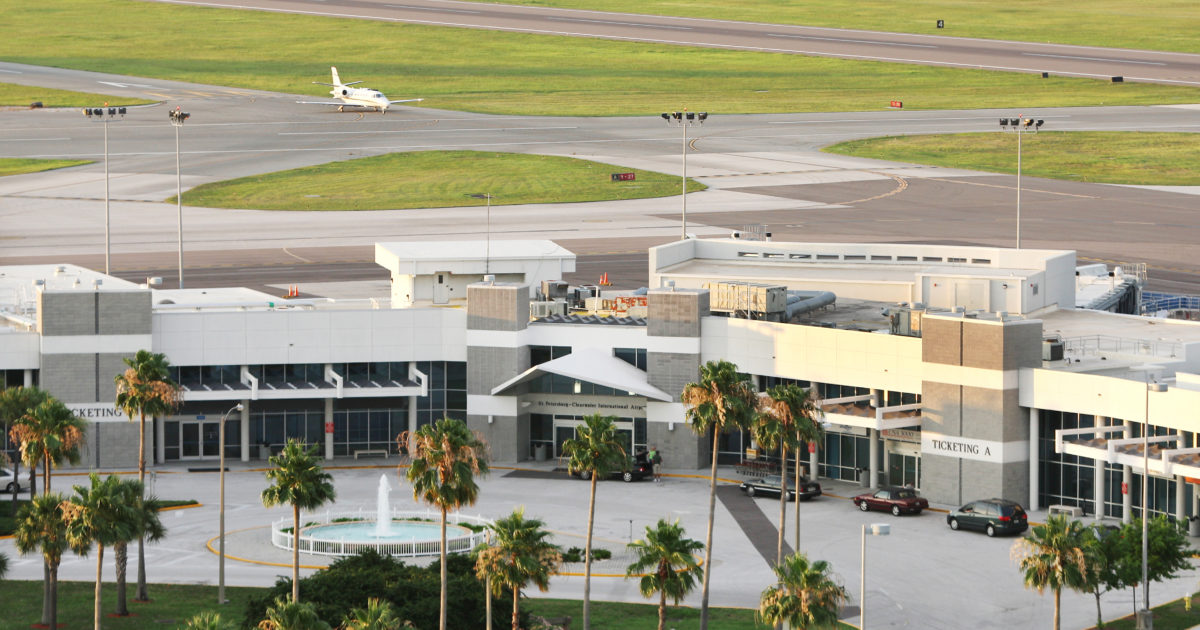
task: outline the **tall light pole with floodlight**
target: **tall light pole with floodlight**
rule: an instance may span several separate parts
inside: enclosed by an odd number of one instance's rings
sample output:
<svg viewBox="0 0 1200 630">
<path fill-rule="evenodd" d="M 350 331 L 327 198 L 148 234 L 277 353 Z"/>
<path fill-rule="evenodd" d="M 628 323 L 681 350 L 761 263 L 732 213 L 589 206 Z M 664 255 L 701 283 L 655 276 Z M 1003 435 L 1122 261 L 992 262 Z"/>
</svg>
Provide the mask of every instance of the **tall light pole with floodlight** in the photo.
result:
<svg viewBox="0 0 1200 630">
<path fill-rule="evenodd" d="M 1021 177 L 1022 145 L 1021 138 L 1023 134 L 1031 131 L 1036 134 L 1039 128 L 1044 124 L 1044 120 L 1027 118 L 1022 114 L 1015 118 L 1003 118 L 999 119 L 1001 129 L 1015 132 L 1018 137 L 1017 191 L 1016 241 L 1016 249 L 1021 249 Z"/>
<path fill-rule="evenodd" d="M 687 184 L 686 156 L 688 147 L 687 132 L 688 127 L 696 124 L 703 125 L 708 116 L 708 112 L 689 112 L 685 107 L 682 112 L 661 113 L 661 117 L 671 125 L 679 125 L 682 130 L 682 145 L 681 149 L 682 159 L 681 192 L 681 210 L 682 232 L 681 239 L 686 241 L 687 237 L 686 202 Z"/>
<path fill-rule="evenodd" d="M 225 448 L 225 426 L 228 416 L 235 411 L 242 411 L 245 406 L 239 402 L 222 415 L 219 425 L 219 547 L 218 605 L 226 604 L 225 593 Z"/>
<path fill-rule="evenodd" d="M 860 630 L 865 630 L 866 626 L 865 619 L 865 604 L 866 564 L 865 560 L 866 554 L 866 539 L 868 535 L 875 536 L 886 536 L 890 534 L 890 525 L 885 523 L 875 523 L 870 525 L 862 524 L 861 551 L 860 584 Z"/>
<path fill-rule="evenodd" d="M 108 146 L 108 122 L 115 120 L 123 120 L 127 112 L 126 107 L 112 108 L 106 102 L 104 108 L 85 108 L 81 111 L 89 121 L 103 122 L 104 131 L 104 162 L 105 184 L 105 275 L 111 274 L 110 202 Z M 116 118 L 119 114 L 120 118 Z"/>
<path fill-rule="evenodd" d="M 180 155 L 180 129 L 186 120 L 190 117 L 190 113 L 181 111 L 180 105 L 169 112 L 170 122 L 175 129 L 176 149 L 177 184 L 178 243 L 179 289 L 184 288 L 183 242 L 183 233 Z"/>
<path fill-rule="evenodd" d="M 490 201 L 494 196 L 490 193 L 472 193 L 465 196 L 478 199 L 486 199 L 486 220 L 487 232 L 485 250 L 485 275 L 490 275 Z"/>
<path fill-rule="evenodd" d="M 1135 617 L 1137 630 L 1153 630 L 1153 613 L 1148 604 L 1149 591 L 1148 570 L 1148 523 L 1149 519 L 1148 488 L 1151 479 L 1148 464 L 1150 421 L 1149 404 L 1151 392 L 1167 392 L 1167 387 L 1164 383 L 1150 382 L 1150 372 L 1147 368 L 1145 375 L 1145 408 L 1144 423 L 1142 428 L 1143 438 L 1143 471 L 1141 504 L 1142 520 L 1142 566 L 1141 579 L 1143 586 L 1143 597 L 1142 608 L 1138 610 Z"/>
</svg>

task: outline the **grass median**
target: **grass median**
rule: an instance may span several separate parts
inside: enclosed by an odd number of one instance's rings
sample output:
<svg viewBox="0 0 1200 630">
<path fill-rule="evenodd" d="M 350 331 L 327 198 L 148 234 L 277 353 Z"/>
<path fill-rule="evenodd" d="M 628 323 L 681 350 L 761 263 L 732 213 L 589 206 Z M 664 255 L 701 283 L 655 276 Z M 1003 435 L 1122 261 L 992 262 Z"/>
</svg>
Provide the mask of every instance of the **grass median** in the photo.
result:
<svg viewBox="0 0 1200 630">
<path fill-rule="evenodd" d="M 36 86 L 30 86 L 0 82 L 0 106 L 28 107 L 35 102 L 40 102 L 43 107 L 98 107 L 107 104 L 115 107 L 145 104 L 153 101 L 110 95 L 60 90 Z"/>
<path fill-rule="evenodd" d="M 1200 186 L 1200 134 L 1189 133 L 1113 132 L 1044 132 L 1025 133 L 1022 139 L 1022 174 L 1028 176 L 1096 183 L 1171 186 Z M 826 152 L 858 157 L 1014 174 L 1017 170 L 1017 139 L 1014 133 L 997 132 L 987 133 L 947 134 L 882 137 L 846 142 L 826 147 Z"/>
<path fill-rule="evenodd" d="M 0 158 L 0 176 L 14 175 L 32 173 L 65 168 L 92 163 L 88 160 L 63 160 L 39 159 Z"/>
<path fill-rule="evenodd" d="M 247 209 L 329 211 L 428 208 L 486 205 L 487 200 L 468 196 L 472 194 L 492 194 L 492 206 L 534 203 L 563 203 L 664 197 L 680 193 L 680 177 L 565 157 L 470 151 L 430 151 L 392 154 L 326 164 L 202 185 L 184 193 L 184 203 L 195 206 Z M 612 173 L 635 173 L 633 181 L 612 181 Z M 704 185 L 689 180 L 688 191 L 704 190 Z"/>
<path fill-rule="evenodd" d="M 1096 0 L 1016 6 L 982 2 L 948 2 L 944 0 L 907 0 L 901 4 L 891 0 L 826 0 L 815 2 L 764 0 L 690 0 L 684 4 L 676 0 L 604 0 L 604 11 L 852 29 L 979 38 L 1200 53 L 1200 4 L 1192 0 L 1151 0 L 1132 4 L 1127 0 Z M 596 8 L 595 0 L 477 0 L 477 1 L 590 10 Z M 938 19 L 944 21 L 944 28 L 937 28 Z"/>
<path fill-rule="evenodd" d="M 0 40 L 0 57 L 6 61 L 307 95 L 315 99 L 326 95 L 311 82 L 328 80 L 330 65 L 337 65 L 344 80 L 361 80 L 394 98 L 425 97 L 419 106 L 500 114 L 596 116 L 652 115 L 685 107 L 717 114 L 881 110 L 897 99 L 909 109 L 937 109 L 1161 104 L 1200 102 L 1200 89 L 1182 86 L 1108 82 L 1033 75 L 602 40 L 138 2 L 127 0 L 40 0 L 5 7 L 6 37 Z M 388 51 L 379 55 L 360 55 L 346 48 L 349 41 L 355 50 Z M 164 98 L 187 102 L 187 93 L 164 93 Z M 128 29 L 129 24 L 154 24 L 154 28 Z"/>
</svg>

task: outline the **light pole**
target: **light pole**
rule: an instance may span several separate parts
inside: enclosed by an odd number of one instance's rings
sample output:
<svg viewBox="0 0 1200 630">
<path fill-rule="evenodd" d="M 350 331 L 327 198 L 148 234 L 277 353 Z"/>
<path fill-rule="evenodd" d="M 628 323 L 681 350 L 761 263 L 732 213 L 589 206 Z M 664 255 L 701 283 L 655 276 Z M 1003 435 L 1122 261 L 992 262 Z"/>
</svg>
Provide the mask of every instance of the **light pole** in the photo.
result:
<svg viewBox="0 0 1200 630">
<path fill-rule="evenodd" d="M 999 119 L 1001 129 L 1014 131 L 1018 137 L 1017 193 L 1016 241 L 1016 250 L 1021 248 L 1020 212 L 1021 206 L 1021 163 L 1022 159 L 1021 140 L 1022 134 L 1031 131 L 1035 132 L 1044 124 L 1044 120 L 1039 119 L 1025 118 L 1023 114 L 1016 118 L 1003 118 Z"/>
<path fill-rule="evenodd" d="M 190 113 L 181 111 L 180 105 L 173 110 L 169 112 L 170 121 L 175 129 L 176 149 L 177 184 L 178 243 L 179 289 L 184 288 L 183 243 L 183 232 L 180 157 L 180 139 L 179 130 L 190 116 Z"/>
<path fill-rule="evenodd" d="M 1136 615 L 1136 630 L 1153 630 L 1153 614 L 1149 607 L 1148 598 L 1149 589 L 1148 578 L 1148 488 L 1150 481 L 1150 477 L 1148 465 L 1149 431 L 1150 427 L 1149 402 L 1151 392 L 1164 392 L 1168 389 L 1165 384 L 1156 382 L 1151 383 L 1149 369 L 1145 373 L 1146 382 L 1144 423 L 1142 428 L 1143 438 L 1143 472 L 1141 505 L 1142 511 L 1142 571 L 1141 578 L 1143 586 L 1143 605 Z"/>
<path fill-rule="evenodd" d="M 104 158 L 105 180 L 105 275 L 111 274 L 110 264 L 111 260 L 110 217 L 109 167 L 108 154 L 108 123 L 113 120 L 119 115 L 122 121 L 127 111 L 126 107 L 111 108 L 105 103 L 105 108 L 84 108 L 82 112 L 88 120 L 102 122 L 104 129 Z"/>
<path fill-rule="evenodd" d="M 865 560 L 866 554 L 866 538 L 868 534 L 874 536 L 886 536 L 890 534 L 890 525 L 885 523 L 875 523 L 870 525 L 862 524 L 861 553 L 860 582 L 860 630 L 865 630 L 866 626 L 865 619 L 865 604 L 866 564 Z"/>
<path fill-rule="evenodd" d="M 486 220 L 487 230 L 485 256 L 485 275 L 490 275 L 490 201 L 493 196 L 489 193 L 472 193 L 465 196 L 480 199 L 486 199 Z"/>
<path fill-rule="evenodd" d="M 219 575 L 218 604 L 223 606 L 226 602 L 225 595 L 225 425 L 227 417 L 234 411 L 241 411 L 245 408 L 242 403 L 238 403 L 222 415 L 219 425 L 219 551 Z"/>
<path fill-rule="evenodd" d="M 661 117 L 671 125 L 679 125 L 682 130 L 682 144 L 681 148 L 682 162 L 681 189 L 681 210 L 682 232 L 681 239 L 687 240 L 686 202 L 687 182 L 686 159 L 688 143 L 687 138 L 687 127 L 697 124 L 703 125 L 708 116 L 708 112 L 688 112 L 685 107 L 682 112 L 661 113 Z"/>
</svg>

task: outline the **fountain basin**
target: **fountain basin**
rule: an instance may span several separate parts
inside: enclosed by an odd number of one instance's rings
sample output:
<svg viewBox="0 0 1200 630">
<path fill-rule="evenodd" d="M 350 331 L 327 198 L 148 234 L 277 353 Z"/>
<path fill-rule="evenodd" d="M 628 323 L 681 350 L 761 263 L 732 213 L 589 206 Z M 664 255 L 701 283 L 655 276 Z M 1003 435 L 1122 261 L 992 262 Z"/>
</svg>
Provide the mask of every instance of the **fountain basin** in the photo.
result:
<svg viewBox="0 0 1200 630">
<path fill-rule="evenodd" d="M 299 541 L 299 550 L 304 553 L 334 556 L 350 556 L 370 548 L 383 555 L 403 557 L 440 555 L 440 513 L 431 511 L 419 512 L 392 511 L 387 535 L 377 534 L 377 519 L 360 510 L 349 512 L 331 512 L 303 515 Z M 456 514 L 447 515 L 447 553 L 467 553 L 486 540 L 486 532 L 476 533 L 461 523 L 484 526 L 491 523 L 487 519 Z M 274 546 L 291 551 L 293 546 L 292 519 L 284 518 L 273 522 L 271 531 Z"/>
</svg>

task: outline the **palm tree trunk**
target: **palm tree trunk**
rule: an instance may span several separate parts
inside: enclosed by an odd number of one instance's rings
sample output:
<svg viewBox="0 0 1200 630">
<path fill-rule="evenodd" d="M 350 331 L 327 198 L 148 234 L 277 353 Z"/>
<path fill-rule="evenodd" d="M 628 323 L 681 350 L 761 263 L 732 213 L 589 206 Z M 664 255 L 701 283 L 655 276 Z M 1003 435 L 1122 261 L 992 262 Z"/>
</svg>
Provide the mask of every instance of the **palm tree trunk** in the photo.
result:
<svg viewBox="0 0 1200 630">
<path fill-rule="evenodd" d="M 781 564 L 783 555 L 783 546 L 786 528 L 786 507 L 788 492 L 787 466 L 788 462 L 787 457 L 787 448 L 781 441 L 781 460 L 782 468 L 780 477 L 781 483 L 781 493 L 779 507 L 779 526 L 777 544 L 777 552 L 776 565 Z M 796 489 L 798 494 L 799 488 L 798 483 Z M 797 503 L 799 503 L 799 497 L 797 496 Z"/>
<path fill-rule="evenodd" d="M 149 601 L 146 573 L 144 546 L 144 535 L 139 535 L 138 542 L 138 569 L 136 601 L 144 602 Z M 144 501 L 145 493 L 145 412 L 140 413 L 139 434 L 139 482 L 142 487 L 142 495 L 139 500 Z M 225 448 L 222 443 L 221 448 Z"/>
<path fill-rule="evenodd" d="M 597 484 L 597 471 L 593 470 L 591 476 L 588 523 L 585 547 L 585 580 L 583 606 L 583 630 L 590 630 L 590 588 L 591 566 L 591 551 L 593 535 L 595 499 Z"/>
<path fill-rule="evenodd" d="M 657 630 L 665 630 L 666 595 L 665 590 L 660 589 L 660 600 L 658 608 L 658 623 Z"/>
<path fill-rule="evenodd" d="M 1053 630 L 1060 630 L 1060 609 L 1061 589 L 1055 589 L 1054 592 L 1055 597 L 1054 602 L 1054 617 Z"/>
<path fill-rule="evenodd" d="M 446 630 L 447 624 L 447 590 L 448 582 L 447 559 L 447 552 L 446 548 L 447 540 L 447 511 L 445 507 L 441 507 L 441 524 L 440 533 L 441 537 L 440 552 L 440 597 L 439 630 Z"/>
<path fill-rule="evenodd" d="M 52 602 L 52 596 L 50 582 L 51 568 L 44 560 L 43 571 L 44 578 L 43 583 L 43 606 L 41 624 L 50 624 L 50 618 L 52 614 L 51 606 Z M 55 626 L 48 626 L 53 630 Z"/>
<path fill-rule="evenodd" d="M 519 595 L 520 591 L 519 587 L 513 589 L 512 627 L 512 630 L 520 630 L 519 625 Z"/>
<path fill-rule="evenodd" d="M 58 566 L 55 564 L 49 568 L 49 626 L 50 630 L 57 630 L 57 598 L 58 576 Z"/>
<path fill-rule="evenodd" d="M 705 547 L 706 555 L 702 583 L 702 594 L 700 624 L 700 630 L 707 630 L 708 616 L 709 589 L 713 556 L 712 551 L 713 531 L 715 512 L 715 494 L 718 456 L 719 430 L 714 425 L 713 430 L 712 459 L 710 481 L 709 509 Z"/>
<path fill-rule="evenodd" d="M 293 539 L 292 544 L 293 549 L 292 560 L 292 601 L 295 603 L 299 601 L 299 543 L 300 521 L 300 512 L 298 504 L 293 503 L 293 511 L 294 523 L 292 535 Z"/>
<path fill-rule="evenodd" d="M 34 462 L 29 471 L 29 478 L 30 494 L 31 500 L 37 493 L 37 462 Z"/>
<path fill-rule="evenodd" d="M 43 458 L 43 477 L 44 481 L 43 486 L 43 494 L 49 494 L 51 487 L 51 462 L 49 457 Z"/>
<path fill-rule="evenodd" d="M 794 552 L 800 553 L 800 536 L 801 532 L 800 511 L 800 501 L 797 500 L 794 507 L 795 511 L 794 519 L 795 523 L 795 531 Z M 800 487 L 801 471 L 801 449 L 797 448 L 795 455 L 795 467 L 794 474 L 795 486 L 798 491 Z"/>
<path fill-rule="evenodd" d="M 102 570 L 104 546 L 97 544 L 98 551 L 97 556 L 96 579 L 94 590 L 94 630 L 101 630 L 101 602 Z"/>
<path fill-rule="evenodd" d="M 117 606 L 116 613 L 119 616 L 128 616 L 126 579 L 128 559 L 128 543 L 121 542 L 114 545 L 114 553 L 116 569 Z"/>
<path fill-rule="evenodd" d="M 1104 626 L 1101 609 L 1101 594 L 1099 588 L 1096 588 L 1093 592 L 1095 597 L 1097 613 L 1097 621 L 1096 628 L 1103 628 Z"/>
</svg>

